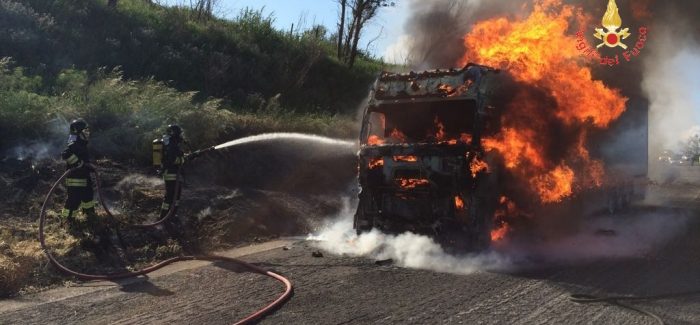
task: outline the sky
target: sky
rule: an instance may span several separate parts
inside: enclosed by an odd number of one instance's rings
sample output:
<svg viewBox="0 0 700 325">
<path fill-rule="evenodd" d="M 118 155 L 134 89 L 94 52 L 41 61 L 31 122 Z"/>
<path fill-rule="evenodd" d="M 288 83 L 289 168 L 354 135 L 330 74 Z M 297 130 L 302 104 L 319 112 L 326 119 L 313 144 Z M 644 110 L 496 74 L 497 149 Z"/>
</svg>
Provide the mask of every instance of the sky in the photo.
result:
<svg viewBox="0 0 700 325">
<path fill-rule="evenodd" d="M 275 28 L 289 30 L 294 23 L 295 28 L 299 26 L 299 21 L 307 29 L 315 25 L 325 25 L 330 32 L 334 32 L 338 29 L 339 6 L 336 0 L 218 0 L 217 7 L 215 11 L 216 15 L 225 18 L 233 18 L 244 8 L 263 9 L 263 14 L 271 14 L 275 19 Z M 408 8 L 411 1 L 406 0 L 402 1 L 397 0 L 395 7 L 382 8 L 380 13 L 368 26 L 361 40 L 360 49 L 366 49 L 376 57 L 382 57 L 391 62 L 401 61 L 401 56 L 392 52 L 403 33 L 403 26 L 409 14 Z M 169 5 L 189 5 L 192 0 L 164 0 L 160 2 Z M 376 38 L 373 42 L 368 46 L 368 42 Z"/>
</svg>

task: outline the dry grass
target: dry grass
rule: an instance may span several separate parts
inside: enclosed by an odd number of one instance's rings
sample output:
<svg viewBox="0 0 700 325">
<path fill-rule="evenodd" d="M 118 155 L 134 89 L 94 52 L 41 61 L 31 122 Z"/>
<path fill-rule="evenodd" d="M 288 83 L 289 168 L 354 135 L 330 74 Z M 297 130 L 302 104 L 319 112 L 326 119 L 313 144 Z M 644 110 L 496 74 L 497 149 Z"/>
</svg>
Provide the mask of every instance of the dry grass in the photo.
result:
<svg viewBox="0 0 700 325">
<path fill-rule="evenodd" d="M 0 225 L 0 296 L 9 296 L 19 291 L 34 281 L 39 280 L 35 277 L 40 269 L 45 268 L 47 261 L 37 239 L 37 226 L 25 223 L 16 222 L 11 224 L 6 224 Z M 74 245 L 74 240 L 61 236 L 57 236 L 49 232 L 50 241 L 56 243 L 59 249 L 58 253 L 65 251 L 66 247 Z"/>
<path fill-rule="evenodd" d="M 0 224 L 0 297 L 7 297 L 19 293 L 30 293 L 52 285 L 59 284 L 67 280 L 50 265 L 38 241 L 38 225 L 24 220 L 8 220 Z M 78 240 L 74 237 L 67 233 L 66 229 L 57 222 L 56 212 L 50 210 L 47 216 L 47 225 L 45 233 L 46 242 L 56 257 L 63 262 L 72 267 L 80 269 L 92 266 L 96 261 L 92 253 L 77 250 Z"/>
<path fill-rule="evenodd" d="M 68 283 L 73 279 L 60 273 L 50 264 L 41 247 L 38 240 L 38 223 L 25 219 L 3 220 L 0 224 L 0 297 L 7 297 L 19 294 L 31 293 L 64 284 Z M 72 269 L 90 273 L 108 273 L 115 272 L 114 266 L 105 266 L 97 260 L 94 254 L 79 247 L 79 240 L 67 232 L 65 227 L 59 223 L 56 211 L 48 211 L 45 235 L 47 245 L 57 259 L 63 264 Z M 164 245 L 148 244 L 137 247 L 129 247 L 127 254 L 132 260 L 133 265 L 120 269 L 120 271 L 139 269 L 154 262 L 172 257 L 180 254 L 182 249 L 176 241 L 168 240 Z"/>
</svg>

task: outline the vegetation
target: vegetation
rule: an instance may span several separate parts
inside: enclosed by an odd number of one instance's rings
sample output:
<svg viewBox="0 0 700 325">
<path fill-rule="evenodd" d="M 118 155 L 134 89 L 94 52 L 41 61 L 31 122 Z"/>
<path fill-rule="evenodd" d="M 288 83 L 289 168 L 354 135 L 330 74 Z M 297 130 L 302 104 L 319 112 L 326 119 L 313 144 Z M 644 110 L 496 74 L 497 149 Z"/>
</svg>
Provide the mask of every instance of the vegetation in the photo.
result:
<svg viewBox="0 0 700 325">
<path fill-rule="evenodd" d="M 245 9 L 233 21 L 218 19 L 198 19 L 199 13 L 189 8 L 159 6 L 144 0 L 121 0 L 116 8 L 109 8 L 104 0 L 0 0 L 0 57 L 12 57 L 31 72 L 51 80 L 65 69 L 74 68 L 90 71 L 103 67 L 110 69 L 119 67 L 127 79 L 155 78 L 181 91 L 198 91 L 197 100 L 213 97 L 222 99 L 227 106 L 241 107 L 252 97 L 270 98 L 278 95 L 280 106 L 300 112 L 327 113 L 350 113 L 366 94 L 369 85 L 383 65 L 360 53 L 354 67 L 350 68 L 336 58 L 336 38 L 320 25 L 307 30 L 290 32 L 273 29 L 273 17 L 263 15 L 261 11 Z"/>
<path fill-rule="evenodd" d="M 120 70 L 108 71 L 103 69 L 91 74 L 81 70 L 69 69 L 60 72 L 51 80 L 29 74 L 22 67 L 15 67 L 9 59 L 2 59 L 0 63 L 0 150 L 36 142 L 49 142 L 56 139 L 65 140 L 68 120 L 80 115 L 90 121 L 93 135 L 93 148 L 97 153 L 118 160 L 133 160 L 144 162 L 148 161 L 150 140 L 158 136 L 168 123 L 178 122 L 184 127 L 194 147 L 210 146 L 236 137 L 272 131 L 310 132 L 340 137 L 352 137 L 356 131 L 352 118 L 324 113 L 296 113 L 282 108 L 275 98 L 250 97 L 244 108 L 234 111 L 224 108 L 221 100 L 193 101 L 195 93 L 178 91 L 152 79 L 137 81 L 124 80 Z"/>
<path fill-rule="evenodd" d="M 353 115 L 383 63 L 360 54 L 352 69 L 337 58 L 335 35 L 330 35 L 321 25 L 305 31 L 285 32 L 273 29 L 273 18 L 246 8 L 232 21 L 214 18 L 200 19 L 201 14 L 193 9 L 159 6 L 145 0 L 121 0 L 116 8 L 111 8 L 103 0 L 0 0 L 0 154 L 18 146 L 55 141 L 63 142 L 69 119 L 82 115 L 93 127 L 95 149 L 113 159 L 147 161 L 149 140 L 161 133 L 164 125 L 177 121 L 183 125 L 196 146 L 211 145 L 240 136 L 269 131 L 296 131 L 354 138 Z"/>
<path fill-rule="evenodd" d="M 25 198 L 12 205 L 8 197 L 2 200 L 6 208 L 0 211 L 0 297 L 60 282 L 62 277 L 48 268 L 36 238 L 35 214 L 41 198 L 34 192 L 43 192 L 49 180 L 41 179 L 57 169 L 58 162 L 47 160 L 41 162 L 5 160 L 6 156 L 55 156 L 64 146 L 69 120 L 83 116 L 92 128 L 91 149 L 99 157 L 132 164 L 148 164 L 151 140 L 161 135 L 166 125 L 175 121 L 183 126 L 193 148 L 202 148 L 247 135 L 276 131 L 305 132 L 352 139 L 357 132 L 354 113 L 383 64 L 360 53 L 352 68 L 337 58 L 335 38 L 320 25 L 304 31 L 283 32 L 272 28 L 273 18 L 252 10 L 243 10 L 233 22 L 211 17 L 210 0 L 196 0 L 202 6 L 192 9 L 163 7 L 146 0 L 0 0 L 0 163 L 3 182 L 12 181 L 11 191 L 27 193 Z M 78 248 L 76 240 L 55 222 L 47 228 L 48 239 L 56 254 L 79 269 L 96 265 L 94 256 Z M 164 246 L 142 248 L 146 257 L 139 264 L 169 256 L 159 252 Z M 19 163 L 28 175 L 21 176 L 8 166 Z M 39 174 L 34 168 L 49 170 Z M 25 188 L 15 188 L 15 184 L 24 184 Z M 201 9 L 208 13 L 204 20 Z"/>
<path fill-rule="evenodd" d="M 700 134 L 695 134 L 687 139 L 683 145 L 683 154 L 691 160 L 692 164 L 700 164 Z"/>
<path fill-rule="evenodd" d="M 368 22 L 375 18 L 382 7 L 386 7 L 395 6 L 395 1 L 383 0 L 337 0 L 340 7 L 339 28 L 340 32 L 337 36 L 337 57 L 347 63 L 349 67 L 353 67 L 356 59 L 359 52 L 358 47 L 359 41 L 364 29 Z"/>
</svg>

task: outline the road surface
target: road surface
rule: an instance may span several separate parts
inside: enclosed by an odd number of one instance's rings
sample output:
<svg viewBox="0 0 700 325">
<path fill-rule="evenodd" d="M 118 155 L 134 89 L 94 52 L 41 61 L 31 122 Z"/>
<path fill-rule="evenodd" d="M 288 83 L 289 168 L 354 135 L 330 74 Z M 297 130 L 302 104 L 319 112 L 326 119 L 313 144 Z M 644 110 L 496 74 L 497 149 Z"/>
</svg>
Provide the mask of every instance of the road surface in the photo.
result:
<svg viewBox="0 0 700 325">
<path fill-rule="evenodd" d="M 233 250 L 225 253 L 282 273 L 293 281 L 295 289 L 292 299 L 260 323 L 267 324 L 542 324 L 655 324 L 653 319 L 631 310 L 603 303 L 580 305 L 568 300 L 571 293 L 587 293 L 599 295 L 654 295 L 689 291 L 690 295 L 629 303 L 661 316 L 667 324 L 700 324 L 700 239 L 698 222 L 692 222 L 685 231 L 660 250 L 639 258 L 609 259 L 581 264 L 555 265 L 541 264 L 527 270 L 508 273 L 479 271 L 465 275 L 443 273 L 378 264 L 369 258 L 340 256 L 324 252 L 322 257 L 311 256 L 317 249 L 312 242 L 300 240 L 279 240 Z M 146 278 L 132 279 L 120 282 L 88 282 L 0 302 L 0 324 L 230 324 L 269 302 L 282 292 L 281 284 L 265 276 L 249 273 L 234 265 L 200 262 L 183 262 L 163 269 Z"/>
</svg>

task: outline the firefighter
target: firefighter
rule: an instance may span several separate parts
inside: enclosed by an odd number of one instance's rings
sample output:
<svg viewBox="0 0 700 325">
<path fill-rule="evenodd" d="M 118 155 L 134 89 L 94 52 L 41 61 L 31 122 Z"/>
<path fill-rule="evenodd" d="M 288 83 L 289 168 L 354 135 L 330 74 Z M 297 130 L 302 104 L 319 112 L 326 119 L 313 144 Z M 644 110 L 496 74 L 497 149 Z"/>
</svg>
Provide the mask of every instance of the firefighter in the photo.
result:
<svg viewBox="0 0 700 325">
<path fill-rule="evenodd" d="M 197 153 L 185 155 L 182 146 L 184 142 L 183 130 L 178 124 L 171 124 L 167 128 L 162 140 L 162 151 L 161 170 L 165 185 L 166 190 L 160 212 L 160 219 L 165 218 L 172 208 L 172 215 L 164 223 L 164 227 L 170 236 L 178 240 L 184 249 L 189 249 L 192 245 L 184 236 L 184 232 L 176 215 L 180 198 L 180 193 L 177 189 L 178 177 L 182 165 L 187 161 L 195 158 L 199 155 Z"/>
<path fill-rule="evenodd" d="M 66 161 L 67 169 L 74 169 L 67 176 L 65 180 L 67 189 L 67 198 L 61 214 L 62 220 L 68 224 L 70 233 L 81 240 L 81 246 L 93 250 L 99 260 L 105 258 L 109 251 L 114 248 L 109 229 L 109 225 L 96 214 L 92 182 L 90 173 L 94 170 L 91 164 L 88 149 L 88 143 L 90 135 L 89 127 L 86 121 L 82 119 L 77 119 L 70 122 L 69 138 L 66 148 L 62 154 L 62 159 Z M 79 218 L 78 212 L 82 212 L 85 218 Z"/>
</svg>

